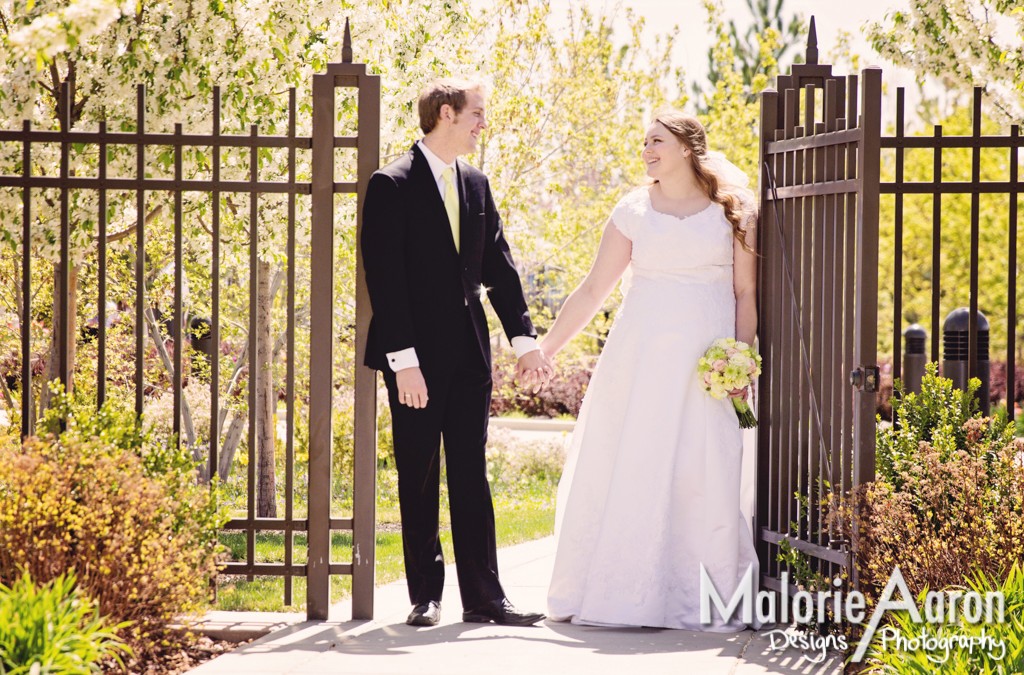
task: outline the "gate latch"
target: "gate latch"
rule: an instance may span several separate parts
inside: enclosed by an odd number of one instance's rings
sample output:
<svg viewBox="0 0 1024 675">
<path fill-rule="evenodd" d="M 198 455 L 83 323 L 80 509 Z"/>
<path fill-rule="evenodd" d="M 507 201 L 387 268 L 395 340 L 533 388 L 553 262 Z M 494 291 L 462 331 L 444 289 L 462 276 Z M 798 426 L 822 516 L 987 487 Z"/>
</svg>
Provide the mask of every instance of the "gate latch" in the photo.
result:
<svg viewBox="0 0 1024 675">
<path fill-rule="evenodd" d="M 849 375 L 850 384 L 856 389 L 871 392 L 876 392 L 879 390 L 880 376 L 880 370 L 878 366 L 862 366 L 854 369 Z"/>
</svg>

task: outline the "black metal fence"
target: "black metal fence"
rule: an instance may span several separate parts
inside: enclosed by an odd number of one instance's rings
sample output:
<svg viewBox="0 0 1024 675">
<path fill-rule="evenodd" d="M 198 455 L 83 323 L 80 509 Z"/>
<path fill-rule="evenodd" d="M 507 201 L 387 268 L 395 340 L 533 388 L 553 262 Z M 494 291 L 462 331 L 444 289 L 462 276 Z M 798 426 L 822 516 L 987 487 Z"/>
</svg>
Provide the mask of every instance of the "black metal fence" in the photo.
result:
<svg viewBox="0 0 1024 675">
<path fill-rule="evenodd" d="M 1019 172 L 1020 154 L 1024 144 L 1019 125 L 1012 124 L 1007 135 L 982 133 L 982 90 L 974 88 L 970 135 L 952 136 L 944 134 L 942 125 L 934 125 L 931 135 L 906 135 L 904 89 L 897 88 L 895 135 L 881 137 L 881 147 L 894 153 L 894 178 L 890 181 L 881 181 L 880 190 L 883 195 L 893 195 L 894 209 L 892 252 L 894 256 L 893 276 L 892 339 L 893 377 L 904 375 L 901 354 L 901 334 L 909 323 L 917 322 L 930 329 L 930 361 L 939 362 L 943 315 L 961 304 L 969 306 L 968 355 L 968 377 L 978 376 L 978 338 L 979 282 L 983 264 L 990 270 L 1005 272 L 1005 307 L 991 306 L 983 309 L 991 315 L 1004 315 L 1006 340 L 1005 349 L 1008 416 L 1014 417 L 1014 386 L 1016 371 L 1018 199 L 1024 188 Z M 906 318 L 904 285 L 908 252 L 904 240 L 905 220 L 904 205 L 907 195 L 921 195 L 929 197 L 931 246 L 927 261 L 918 253 L 916 263 L 927 262 L 930 312 L 927 317 Z M 943 244 L 944 234 L 943 221 L 949 218 L 948 205 L 944 213 L 943 196 L 965 195 L 970 197 L 969 246 L 965 249 Z M 1005 206 L 1005 222 L 989 223 L 986 237 L 1006 236 L 1005 259 L 979 259 L 982 233 L 981 200 L 983 195 L 1001 199 Z M 944 156 L 960 149 L 970 150 L 970 180 L 946 180 Z M 982 180 L 982 152 L 1004 153 L 1008 180 Z M 906 177 L 905 162 L 909 151 L 931 153 L 931 180 L 922 180 L 920 176 Z M 966 289 L 943 279 L 943 262 L 969 268 L 969 282 Z M 947 221 L 945 235 L 949 234 L 950 225 Z"/>
<path fill-rule="evenodd" d="M 152 402 L 154 363 L 162 363 L 170 383 L 168 394 L 173 397 L 172 432 L 180 439 L 196 435 L 187 402 L 183 402 L 185 357 L 199 358 L 187 349 L 186 323 L 185 196 L 207 200 L 210 219 L 210 315 L 193 322 L 202 329 L 209 375 L 209 444 L 193 451 L 204 455 L 207 476 L 225 473 L 220 444 L 229 396 L 245 398 L 234 421 L 238 433 L 247 420 L 248 444 L 245 515 L 232 519 L 224 529 L 245 534 L 245 558 L 224 564 L 224 574 L 283 576 L 285 604 L 292 604 L 293 578 L 306 577 L 307 615 L 312 619 L 327 619 L 331 575 L 353 575 L 353 616 L 372 618 L 373 605 L 376 387 L 372 372 L 358 365 L 356 375 L 354 506 L 350 519 L 331 514 L 331 406 L 335 393 L 333 351 L 335 194 L 354 193 L 360 204 L 366 185 L 379 160 L 380 84 L 364 65 L 352 63 L 350 35 L 346 25 L 342 63 L 328 65 L 326 73 L 313 76 L 312 136 L 297 136 L 297 91 L 289 90 L 286 135 L 265 135 L 253 124 L 246 135 L 222 133 L 220 88 L 212 96 L 212 134 L 186 133 L 178 123 L 171 134 L 146 130 L 146 88 L 138 85 L 134 131 L 111 130 L 104 120 L 95 131 L 72 128 L 73 82 L 64 82 L 59 92 L 59 130 L 36 129 L 26 120 L 20 130 L 0 130 L 0 143 L 21 144 L 20 166 L 0 167 L 0 188 L 19 191 L 22 199 L 19 273 L 21 434 L 26 437 L 34 432 L 33 367 L 33 325 L 43 320 L 54 334 L 47 367 L 66 387 L 72 384 L 75 350 L 82 338 L 73 331 L 72 213 L 69 204 L 76 191 L 96 194 L 96 403 L 101 406 L 108 397 L 111 367 L 109 294 L 108 199 L 113 195 L 134 194 L 133 308 L 134 368 L 131 378 L 135 412 L 141 416 Z M 284 517 L 257 517 L 257 429 L 274 413 L 276 393 L 258 385 L 258 356 L 272 348 L 258 326 L 259 305 L 260 271 L 261 204 L 273 195 L 286 200 L 285 278 L 276 281 L 286 284 L 284 349 Z M 225 205 L 248 212 L 248 315 L 245 319 L 246 346 L 229 382 L 221 382 L 222 287 L 222 223 Z M 54 267 L 54 316 L 39 318 L 33 310 L 35 264 L 32 254 L 33 229 L 41 225 L 32 205 L 54 194 L 59 202 L 58 259 Z M 162 320 L 147 291 L 155 276 L 146 252 L 151 246 L 146 215 L 155 196 L 173 203 L 173 242 L 160 242 L 172 248 L 173 285 L 170 322 Z M 300 264 L 311 281 L 309 392 L 296 391 L 296 291 Z M 309 400 L 308 517 L 297 516 L 296 469 L 296 400 Z M 358 100 L 358 135 L 337 136 L 336 89 L 356 88 Z M 284 562 L 260 562 L 256 552 L 257 534 L 283 533 Z M 285 179 L 269 180 L 260 176 L 258 153 L 281 149 L 286 152 Z M 298 199 L 308 199 L 312 218 L 310 253 L 298 252 L 296 207 Z M 108 151 L 133 147 L 136 173 L 128 178 L 108 175 Z M 357 274 L 357 360 L 360 364 L 369 307 L 360 265 Z M 60 147 L 59 175 L 33 175 L 33 152 L 46 147 Z M 248 179 L 222 178 L 223 153 L 239 149 L 248 152 Z M 356 149 L 357 166 L 355 182 L 335 182 L 338 149 Z M 331 532 L 353 531 L 352 562 L 331 561 Z M 73 175 L 71 157 L 84 152 L 97 153 L 97 175 Z M 183 155 L 199 150 L 208 163 L 209 176 L 185 176 Z M 150 170 L 158 152 L 172 151 L 173 177 L 154 177 Z M 312 156 L 312 181 L 298 181 L 296 152 L 309 151 Z M 295 534 L 308 537 L 307 562 L 296 562 Z M 235 391 L 248 361 L 247 392 Z M 157 354 L 146 356 L 150 341 Z"/>
</svg>

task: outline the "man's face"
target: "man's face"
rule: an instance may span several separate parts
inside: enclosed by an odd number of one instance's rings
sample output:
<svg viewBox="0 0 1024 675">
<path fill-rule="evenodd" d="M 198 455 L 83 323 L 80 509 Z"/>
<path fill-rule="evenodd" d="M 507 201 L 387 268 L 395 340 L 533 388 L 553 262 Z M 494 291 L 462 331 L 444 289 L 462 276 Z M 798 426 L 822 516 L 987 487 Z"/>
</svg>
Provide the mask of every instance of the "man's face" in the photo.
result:
<svg viewBox="0 0 1024 675">
<path fill-rule="evenodd" d="M 460 154 L 470 154 L 476 151 L 479 135 L 486 126 L 485 103 L 483 95 L 478 91 L 468 91 L 467 96 L 467 102 L 463 109 L 455 116 L 450 129 L 450 135 Z"/>
</svg>

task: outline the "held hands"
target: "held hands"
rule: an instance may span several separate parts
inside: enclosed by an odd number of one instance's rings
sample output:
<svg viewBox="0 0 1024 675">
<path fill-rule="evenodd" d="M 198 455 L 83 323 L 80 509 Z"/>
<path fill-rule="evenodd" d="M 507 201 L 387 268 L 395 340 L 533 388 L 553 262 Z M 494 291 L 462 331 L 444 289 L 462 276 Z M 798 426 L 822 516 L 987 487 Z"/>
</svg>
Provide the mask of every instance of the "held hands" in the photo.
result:
<svg viewBox="0 0 1024 675">
<path fill-rule="evenodd" d="M 517 362 L 516 377 L 522 388 L 535 394 L 541 391 L 549 382 L 553 374 L 554 370 L 551 360 L 540 348 L 523 355 Z"/>
<path fill-rule="evenodd" d="M 421 369 L 417 367 L 401 369 L 396 374 L 396 381 L 400 403 L 418 409 L 426 408 L 428 400 L 427 387 Z"/>
</svg>

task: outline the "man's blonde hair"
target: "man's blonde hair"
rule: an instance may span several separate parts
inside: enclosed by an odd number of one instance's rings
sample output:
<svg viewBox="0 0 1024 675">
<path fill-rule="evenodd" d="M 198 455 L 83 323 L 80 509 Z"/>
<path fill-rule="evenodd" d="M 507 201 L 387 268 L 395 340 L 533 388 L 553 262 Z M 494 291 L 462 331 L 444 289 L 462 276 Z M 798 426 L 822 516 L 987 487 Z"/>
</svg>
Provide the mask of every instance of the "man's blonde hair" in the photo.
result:
<svg viewBox="0 0 1024 675">
<path fill-rule="evenodd" d="M 467 93 L 473 91 L 482 93 L 486 90 L 482 82 L 456 78 L 443 78 L 431 82 L 424 87 L 419 96 L 418 107 L 420 126 L 424 134 L 430 133 L 438 124 L 442 106 L 446 104 L 452 107 L 453 111 L 458 114 L 462 111 L 467 102 Z"/>
</svg>

